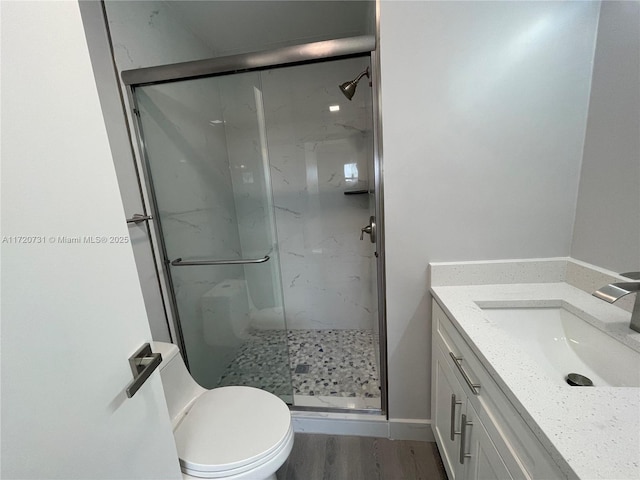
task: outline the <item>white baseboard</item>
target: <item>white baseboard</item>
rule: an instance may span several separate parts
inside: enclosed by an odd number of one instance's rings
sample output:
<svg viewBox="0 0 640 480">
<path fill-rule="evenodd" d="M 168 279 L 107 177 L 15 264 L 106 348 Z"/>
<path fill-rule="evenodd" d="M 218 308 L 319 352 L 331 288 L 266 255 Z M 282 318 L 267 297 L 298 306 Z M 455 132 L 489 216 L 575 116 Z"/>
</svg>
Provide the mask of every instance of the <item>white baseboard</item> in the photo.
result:
<svg viewBox="0 0 640 480">
<path fill-rule="evenodd" d="M 394 419 L 388 420 L 382 416 L 362 414 L 334 413 L 327 413 L 300 411 L 293 411 L 292 415 L 294 431 L 301 433 L 311 433 L 335 435 L 345 435 L 378 437 L 402 440 L 435 441 L 430 420 L 412 419 Z"/>
</svg>

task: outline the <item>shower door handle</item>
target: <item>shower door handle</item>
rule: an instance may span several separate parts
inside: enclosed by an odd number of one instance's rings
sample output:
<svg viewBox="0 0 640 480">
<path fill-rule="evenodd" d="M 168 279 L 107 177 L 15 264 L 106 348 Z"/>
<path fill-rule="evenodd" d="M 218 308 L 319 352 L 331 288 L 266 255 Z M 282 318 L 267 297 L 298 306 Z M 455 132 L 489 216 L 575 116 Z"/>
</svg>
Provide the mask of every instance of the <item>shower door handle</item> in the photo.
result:
<svg viewBox="0 0 640 480">
<path fill-rule="evenodd" d="M 148 215 L 134 214 L 132 217 L 127 219 L 126 221 L 129 225 L 129 223 L 133 223 L 138 224 L 144 221 L 150 220 L 153 218 L 152 217 Z"/>
<path fill-rule="evenodd" d="M 369 220 L 369 225 L 366 226 L 361 229 L 360 241 L 361 239 L 362 241 L 364 237 L 364 233 L 369 234 L 371 243 L 375 243 L 376 241 L 376 228 L 375 217 L 371 216 Z"/>
</svg>

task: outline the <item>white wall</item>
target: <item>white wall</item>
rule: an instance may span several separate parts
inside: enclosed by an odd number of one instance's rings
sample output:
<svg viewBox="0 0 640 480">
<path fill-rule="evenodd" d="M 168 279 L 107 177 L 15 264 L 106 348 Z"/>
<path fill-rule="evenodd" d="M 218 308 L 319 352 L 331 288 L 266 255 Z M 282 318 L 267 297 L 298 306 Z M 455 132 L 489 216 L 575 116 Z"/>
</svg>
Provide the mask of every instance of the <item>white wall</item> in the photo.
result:
<svg viewBox="0 0 640 480">
<path fill-rule="evenodd" d="M 2 2 L 2 286 L 2 478 L 67 479 L 182 478 L 159 373 L 153 373 L 134 398 L 127 399 L 123 390 L 132 379 L 128 357 L 151 338 L 130 244 L 120 196 L 78 7 L 76 2 Z M 59 237 L 103 237 L 119 239 L 122 243 L 64 243 Z"/>
<path fill-rule="evenodd" d="M 572 248 L 571 252 L 573 257 L 617 272 L 640 271 L 640 1 L 607 1 L 602 3 L 595 54 L 588 123 L 587 127 Z"/>
<path fill-rule="evenodd" d="M 427 271 L 428 261 L 440 261 L 567 256 L 570 251 L 585 128 L 599 3 L 591 2 L 421 2 L 383 1 L 381 7 L 381 50 L 386 239 L 387 305 L 390 418 L 429 418 L 431 329 Z"/>
</svg>

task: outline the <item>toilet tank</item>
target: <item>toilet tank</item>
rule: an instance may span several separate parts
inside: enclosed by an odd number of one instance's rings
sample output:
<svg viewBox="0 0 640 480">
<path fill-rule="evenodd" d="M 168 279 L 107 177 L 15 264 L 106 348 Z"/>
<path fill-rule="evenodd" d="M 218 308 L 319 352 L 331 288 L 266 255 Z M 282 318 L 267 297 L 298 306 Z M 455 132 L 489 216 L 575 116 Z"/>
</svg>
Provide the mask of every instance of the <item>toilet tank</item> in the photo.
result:
<svg viewBox="0 0 640 480">
<path fill-rule="evenodd" d="M 164 392 L 173 428 L 174 429 L 184 414 L 191 406 L 194 400 L 207 390 L 194 381 L 187 369 L 176 345 L 163 342 L 154 342 L 151 350 L 162 354 L 162 361 L 159 367 Z"/>
</svg>

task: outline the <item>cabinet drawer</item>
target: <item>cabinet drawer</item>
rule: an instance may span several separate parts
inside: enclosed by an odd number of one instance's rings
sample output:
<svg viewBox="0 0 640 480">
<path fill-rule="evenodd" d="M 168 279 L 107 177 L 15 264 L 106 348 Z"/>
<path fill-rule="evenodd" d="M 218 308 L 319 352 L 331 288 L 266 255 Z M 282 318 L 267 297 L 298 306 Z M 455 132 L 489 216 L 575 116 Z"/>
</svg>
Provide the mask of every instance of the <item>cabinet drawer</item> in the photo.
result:
<svg viewBox="0 0 640 480">
<path fill-rule="evenodd" d="M 485 396 L 482 383 L 484 369 L 441 308 L 434 302 L 433 314 L 434 336 L 433 346 L 439 346 L 448 358 L 450 362 L 452 370 L 463 386 L 465 392 L 470 398 L 473 403 L 477 405 L 478 401 Z"/>
</svg>

